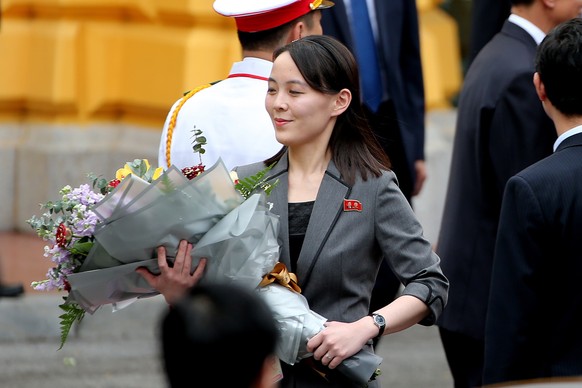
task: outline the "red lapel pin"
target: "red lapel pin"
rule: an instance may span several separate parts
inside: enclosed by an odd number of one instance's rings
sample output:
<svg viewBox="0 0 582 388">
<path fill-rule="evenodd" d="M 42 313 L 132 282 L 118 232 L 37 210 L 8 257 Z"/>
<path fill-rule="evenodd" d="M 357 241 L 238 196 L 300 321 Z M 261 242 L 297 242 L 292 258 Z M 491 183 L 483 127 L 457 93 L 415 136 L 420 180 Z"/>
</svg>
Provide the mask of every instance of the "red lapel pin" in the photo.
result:
<svg viewBox="0 0 582 388">
<path fill-rule="evenodd" d="M 352 199 L 344 199 L 343 202 L 343 210 L 346 211 L 362 211 L 362 205 L 360 201 Z"/>
</svg>

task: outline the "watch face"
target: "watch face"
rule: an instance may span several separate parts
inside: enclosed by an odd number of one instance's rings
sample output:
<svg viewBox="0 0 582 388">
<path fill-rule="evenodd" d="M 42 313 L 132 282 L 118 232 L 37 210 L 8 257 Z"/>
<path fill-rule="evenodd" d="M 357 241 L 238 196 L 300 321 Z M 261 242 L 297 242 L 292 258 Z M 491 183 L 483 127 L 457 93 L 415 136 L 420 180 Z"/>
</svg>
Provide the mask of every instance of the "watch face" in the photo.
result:
<svg viewBox="0 0 582 388">
<path fill-rule="evenodd" d="M 384 326 L 385 324 L 385 320 L 383 316 L 381 315 L 375 314 L 373 316 L 375 323 L 379 326 Z"/>
</svg>

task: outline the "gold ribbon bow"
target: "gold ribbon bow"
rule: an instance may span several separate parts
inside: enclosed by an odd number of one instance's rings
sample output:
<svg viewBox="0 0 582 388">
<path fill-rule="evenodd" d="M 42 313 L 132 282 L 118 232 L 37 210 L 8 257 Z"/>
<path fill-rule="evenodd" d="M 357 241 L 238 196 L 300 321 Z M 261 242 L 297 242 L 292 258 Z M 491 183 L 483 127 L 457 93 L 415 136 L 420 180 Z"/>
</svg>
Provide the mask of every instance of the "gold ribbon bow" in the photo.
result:
<svg viewBox="0 0 582 388">
<path fill-rule="evenodd" d="M 289 272 L 284 264 L 280 262 L 277 262 L 271 271 L 271 272 L 265 275 L 264 276 L 259 286 L 260 287 L 276 282 L 297 293 L 301 293 L 301 289 L 297 283 L 297 276 L 293 273 Z"/>
</svg>

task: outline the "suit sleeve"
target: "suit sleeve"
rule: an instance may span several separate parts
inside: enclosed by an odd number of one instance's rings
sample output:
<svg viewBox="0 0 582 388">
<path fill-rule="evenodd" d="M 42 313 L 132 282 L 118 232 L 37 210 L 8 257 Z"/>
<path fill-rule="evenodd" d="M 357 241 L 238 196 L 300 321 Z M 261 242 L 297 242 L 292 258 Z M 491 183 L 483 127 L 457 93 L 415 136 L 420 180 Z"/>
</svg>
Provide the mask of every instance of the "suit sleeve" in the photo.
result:
<svg viewBox="0 0 582 388">
<path fill-rule="evenodd" d="M 484 384 L 491 384 L 505 381 L 523 379 L 533 370 L 544 370 L 538 362 L 544 358 L 537 355 L 543 347 L 536 339 L 539 332 L 546 329 L 542 327 L 539 311 L 543 298 L 539 284 L 543 282 L 544 271 L 542 258 L 544 235 L 541 230 L 544 223 L 541 205 L 526 181 L 518 176 L 510 179 L 504 195 L 495 251 L 491 282 L 491 288 L 486 323 L 484 372 Z"/>
<path fill-rule="evenodd" d="M 381 182 L 378 187 L 375 224 L 376 238 L 381 248 L 384 258 L 405 287 L 402 294 L 414 296 L 426 303 L 430 310 L 430 314 L 419 323 L 427 326 L 434 324 L 446 304 L 449 284 L 440 267 L 440 259 L 433 251 L 430 242 L 424 238 L 422 227 L 405 197 L 398 188 L 393 173 L 386 173 L 380 178 Z"/>
</svg>

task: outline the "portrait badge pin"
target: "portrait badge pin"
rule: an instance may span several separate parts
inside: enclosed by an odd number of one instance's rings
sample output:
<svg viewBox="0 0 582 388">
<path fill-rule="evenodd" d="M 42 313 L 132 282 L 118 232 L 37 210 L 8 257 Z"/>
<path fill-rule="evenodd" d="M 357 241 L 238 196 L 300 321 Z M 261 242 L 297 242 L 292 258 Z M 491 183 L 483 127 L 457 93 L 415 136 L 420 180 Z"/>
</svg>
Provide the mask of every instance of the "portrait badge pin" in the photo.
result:
<svg viewBox="0 0 582 388">
<path fill-rule="evenodd" d="M 361 212 L 362 210 L 362 205 L 360 201 L 352 199 L 344 199 L 343 204 L 343 209 L 345 212 L 352 211 L 356 211 Z"/>
</svg>

